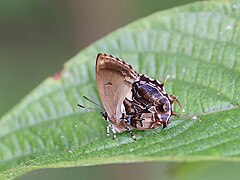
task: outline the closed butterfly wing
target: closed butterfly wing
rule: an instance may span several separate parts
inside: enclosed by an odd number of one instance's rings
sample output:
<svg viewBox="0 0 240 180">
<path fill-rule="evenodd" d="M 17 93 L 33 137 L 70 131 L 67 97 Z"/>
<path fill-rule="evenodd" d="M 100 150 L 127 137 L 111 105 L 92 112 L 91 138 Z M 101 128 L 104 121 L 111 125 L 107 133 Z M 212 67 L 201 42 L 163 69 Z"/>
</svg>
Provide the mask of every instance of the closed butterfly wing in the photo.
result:
<svg viewBox="0 0 240 180">
<path fill-rule="evenodd" d="M 123 101 L 129 92 L 131 91 L 133 82 L 137 80 L 138 76 L 138 74 L 133 70 L 131 66 L 118 58 L 114 57 L 115 56 L 99 53 L 96 60 L 96 80 L 99 93 L 102 103 L 106 111 L 108 118 L 108 119 L 112 124 L 116 124 L 116 121 L 118 121 L 122 114 L 121 110 L 121 106 L 123 102 Z"/>
</svg>

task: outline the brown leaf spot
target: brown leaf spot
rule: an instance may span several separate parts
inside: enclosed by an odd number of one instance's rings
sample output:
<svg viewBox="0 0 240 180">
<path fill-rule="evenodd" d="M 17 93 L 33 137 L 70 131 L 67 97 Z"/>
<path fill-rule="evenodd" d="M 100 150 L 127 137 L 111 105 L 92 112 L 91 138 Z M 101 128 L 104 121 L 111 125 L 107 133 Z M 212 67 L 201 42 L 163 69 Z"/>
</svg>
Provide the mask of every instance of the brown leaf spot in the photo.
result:
<svg viewBox="0 0 240 180">
<path fill-rule="evenodd" d="M 56 81 L 60 80 L 62 75 L 62 71 L 59 71 L 55 73 L 52 77 L 55 81 Z"/>
</svg>

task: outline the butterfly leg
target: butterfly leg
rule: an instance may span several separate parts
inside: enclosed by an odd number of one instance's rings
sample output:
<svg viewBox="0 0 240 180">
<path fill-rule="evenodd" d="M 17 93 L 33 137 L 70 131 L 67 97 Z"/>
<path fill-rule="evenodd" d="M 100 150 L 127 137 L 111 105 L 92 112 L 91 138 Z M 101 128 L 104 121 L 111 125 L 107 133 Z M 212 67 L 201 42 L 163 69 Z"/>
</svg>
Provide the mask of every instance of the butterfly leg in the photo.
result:
<svg viewBox="0 0 240 180">
<path fill-rule="evenodd" d="M 136 140 L 136 137 L 132 132 L 129 127 L 129 120 L 131 119 L 130 116 L 126 116 L 126 118 L 124 113 L 122 113 L 121 124 L 130 134 L 131 135 L 133 140 Z"/>
<path fill-rule="evenodd" d="M 127 125 L 125 125 L 125 129 L 129 132 L 133 140 L 136 140 L 136 137 L 132 132 Z"/>
<path fill-rule="evenodd" d="M 107 127 L 107 135 L 109 138 L 110 132 L 111 124 L 110 126 L 110 123 Z"/>
<path fill-rule="evenodd" d="M 116 139 L 116 131 L 113 125 L 109 123 L 107 127 L 107 135 L 109 138 L 110 134 L 110 128 L 113 134 L 113 140 Z"/>
<path fill-rule="evenodd" d="M 182 106 L 177 97 L 173 95 L 169 95 L 170 98 L 172 102 L 177 102 L 177 103 L 182 111 L 183 112 L 185 112 L 185 110 Z"/>
<path fill-rule="evenodd" d="M 133 134 L 131 130 L 128 131 L 132 137 L 133 140 L 136 140 L 136 136 Z"/>
<path fill-rule="evenodd" d="M 116 139 L 116 132 L 115 128 L 111 126 L 111 128 L 113 135 L 113 140 Z"/>
</svg>

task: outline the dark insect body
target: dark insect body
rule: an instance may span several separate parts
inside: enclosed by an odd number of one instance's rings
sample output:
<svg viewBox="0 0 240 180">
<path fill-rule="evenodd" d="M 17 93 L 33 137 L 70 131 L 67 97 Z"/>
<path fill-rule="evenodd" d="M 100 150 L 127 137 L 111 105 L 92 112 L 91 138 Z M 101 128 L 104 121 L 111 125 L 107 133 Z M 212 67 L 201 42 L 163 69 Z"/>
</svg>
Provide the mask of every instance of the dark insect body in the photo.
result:
<svg viewBox="0 0 240 180">
<path fill-rule="evenodd" d="M 157 80 L 152 79 L 143 74 L 139 74 L 128 64 L 122 60 L 111 55 L 99 53 L 96 60 L 96 80 L 101 101 L 105 110 L 102 114 L 105 120 L 108 122 L 107 133 L 109 135 L 110 128 L 113 133 L 113 137 L 115 140 L 117 132 L 129 131 L 133 139 L 136 139 L 131 130 L 135 129 L 140 130 L 144 130 L 155 129 L 159 127 L 165 128 L 170 122 L 172 116 L 177 115 L 173 111 L 173 103 L 176 101 L 184 113 L 184 110 L 177 98 L 173 95 L 168 95 L 165 91 L 164 87 L 167 77 L 163 83 L 161 83 Z"/>
</svg>

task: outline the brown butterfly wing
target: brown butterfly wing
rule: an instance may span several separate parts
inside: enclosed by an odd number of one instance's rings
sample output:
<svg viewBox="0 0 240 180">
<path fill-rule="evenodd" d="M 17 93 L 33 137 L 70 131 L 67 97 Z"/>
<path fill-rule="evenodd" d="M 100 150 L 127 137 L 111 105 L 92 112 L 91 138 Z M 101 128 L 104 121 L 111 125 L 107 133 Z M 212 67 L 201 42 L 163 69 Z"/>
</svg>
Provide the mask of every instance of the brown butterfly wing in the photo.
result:
<svg viewBox="0 0 240 180">
<path fill-rule="evenodd" d="M 130 92 L 132 87 L 132 83 L 138 78 L 138 74 L 134 71 L 130 65 L 119 59 L 113 56 L 105 54 L 99 53 L 96 60 L 96 80 L 100 97 L 103 105 L 107 113 L 109 120 L 113 123 L 117 121 L 121 115 L 121 106 L 126 95 Z"/>
</svg>

